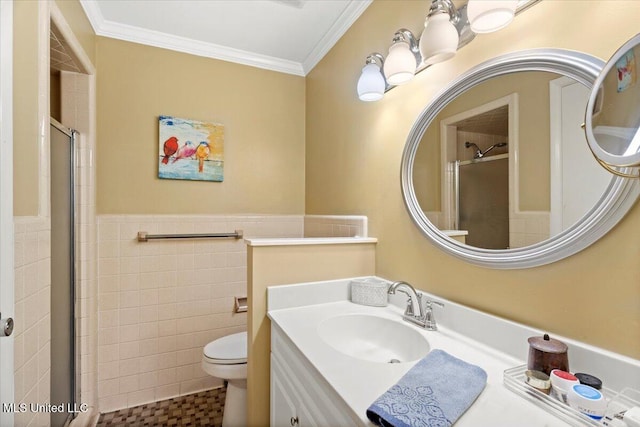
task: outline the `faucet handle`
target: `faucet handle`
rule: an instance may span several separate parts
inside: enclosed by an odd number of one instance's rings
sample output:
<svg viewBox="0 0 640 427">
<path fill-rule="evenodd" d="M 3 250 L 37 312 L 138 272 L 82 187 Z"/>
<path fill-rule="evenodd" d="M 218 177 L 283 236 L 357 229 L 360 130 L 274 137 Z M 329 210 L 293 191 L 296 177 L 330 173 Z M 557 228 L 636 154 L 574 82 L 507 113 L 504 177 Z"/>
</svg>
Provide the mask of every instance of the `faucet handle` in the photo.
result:
<svg viewBox="0 0 640 427">
<path fill-rule="evenodd" d="M 414 316 L 413 303 L 411 296 L 409 296 L 407 297 L 405 313 L 403 314 L 410 316 Z"/>
<path fill-rule="evenodd" d="M 443 308 L 444 306 L 444 304 L 438 301 L 430 300 L 426 300 L 425 303 L 425 307 L 430 308 L 432 308 L 432 305 L 436 305 Z"/>
<path fill-rule="evenodd" d="M 433 310 L 433 305 L 436 305 L 440 307 L 444 307 L 444 304 L 440 302 L 426 299 L 424 307 L 424 327 L 428 330 L 434 331 L 438 330 L 437 324 Z"/>
</svg>

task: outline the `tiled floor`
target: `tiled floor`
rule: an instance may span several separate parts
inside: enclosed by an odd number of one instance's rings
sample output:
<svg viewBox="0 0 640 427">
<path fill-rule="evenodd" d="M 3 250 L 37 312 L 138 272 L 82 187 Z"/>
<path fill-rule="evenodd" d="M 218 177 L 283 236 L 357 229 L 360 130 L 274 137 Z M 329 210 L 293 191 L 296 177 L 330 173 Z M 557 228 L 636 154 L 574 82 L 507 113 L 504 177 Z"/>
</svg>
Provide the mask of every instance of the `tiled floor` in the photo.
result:
<svg viewBox="0 0 640 427">
<path fill-rule="evenodd" d="M 97 427 L 134 426 L 182 426 L 221 427 L 226 388 L 223 387 L 202 392 L 126 409 L 100 415 Z"/>
</svg>

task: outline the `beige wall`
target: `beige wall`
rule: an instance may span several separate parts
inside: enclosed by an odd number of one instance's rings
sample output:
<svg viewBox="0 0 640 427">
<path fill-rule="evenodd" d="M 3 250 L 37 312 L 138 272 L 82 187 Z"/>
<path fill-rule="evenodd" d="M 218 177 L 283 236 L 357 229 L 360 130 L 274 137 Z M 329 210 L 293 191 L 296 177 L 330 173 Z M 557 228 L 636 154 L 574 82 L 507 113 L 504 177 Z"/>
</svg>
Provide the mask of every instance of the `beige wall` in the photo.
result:
<svg viewBox="0 0 640 427">
<path fill-rule="evenodd" d="M 420 31 L 428 8 L 428 1 L 386 1 L 376 0 L 307 78 L 307 144 L 306 213 L 350 214 L 356 212 L 368 215 L 371 235 L 379 239 L 377 254 L 377 274 L 386 278 L 407 280 L 422 289 L 479 309 L 631 356 L 640 359 L 640 265 L 637 261 L 640 251 L 637 233 L 640 226 L 640 207 L 636 206 L 620 224 L 593 246 L 574 256 L 547 266 L 514 271 L 495 270 L 473 266 L 440 252 L 421 235 L 407 214 L 400 189 L 399 170 L 403 147 L 413 122 L 424 107 L 448 82 L 469 68 L 497 55 L 530 48 L 552 47 L 580 50 L 605 59 L 637 32 L 637 17 L 640 13 L 640 1 L 542 1 L 516 18 L 511 26 L 497 33 L 479 36 L 452 60 L 433 66 L 404 87 L 395 88 L 377 103 L 358 102 L 355 88 L 365 57 L 373 51 L 386 52 L 395 29 L 405 27 L 415 32 Z M 327 164 L 332 164 L 331 174 L 326 173 Z"/>
<path fill-rule="evenodd" d="M 304 78 L 137 44 L 99 37 L 97 48 L 98 64 L 97 95 L 98 111 L 97 146 L 97 199 L 98 213 L 193 214 L 257 213 L 302 214 L 304 209 L 304 181 L 305 95 Z M 158 179 L 158 115 L 165 115 L 220 123 L 225 126 L 224 144 L 225 160 L 224 183 L 169 180 Z"/>
<path fill-rule="evenodd" d="M 266 317 L 267 307 L 267 297 L 266 290 L 268 286 L 352 277 L 373 275 L 375 268 L 376 243 L 361 243 L 356 244 L 287 245 L 283 246 L 249 246 L 247 254 L 248 300 L 249 309 L 248 316 L 248 337 L 249 337 L 247 374 L 247 400 L 248 414 L 247 425 L 252 426 L 269 426 L 270 350 L 270 320 Z"/>
<path fill-rule="evenodd" d="M 14 110 L 13 114 L 14 118 L 14 214 L 18 216 L 38 215 L 39 165 L 38 124 L 38 15 L 39 6 L 38 2 L 26 1 L 15 1 L 14 6 L 14 62 L 13 69 Z"/>
</svg>

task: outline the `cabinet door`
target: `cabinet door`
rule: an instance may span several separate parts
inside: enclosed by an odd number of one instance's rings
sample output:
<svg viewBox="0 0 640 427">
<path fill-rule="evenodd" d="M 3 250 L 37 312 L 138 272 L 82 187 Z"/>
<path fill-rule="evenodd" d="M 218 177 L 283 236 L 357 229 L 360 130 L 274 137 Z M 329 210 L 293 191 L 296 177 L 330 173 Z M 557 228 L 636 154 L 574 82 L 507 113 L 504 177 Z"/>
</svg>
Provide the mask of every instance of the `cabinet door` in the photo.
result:
<svg viewBox="0 0 640 427">
<path fill-rule="evenodd" d="M 351 410 L 337 394 L 323 385 L 323 379 L 316 373 L 311 365 L 285 337 L 279 328 L 272 323 L 271 384 L 271 424 L 278 427 L 282 426 L 305 427 L 343 427 L 360 425 L 349 415 Z M 285 397 L 275 396 L 284 393 Z M 279 399 L 276 407 L 275 399 Z M 275 414 L 276 410 L 281 412 Z"/>
<path fill-rule="evenodd" d="M 298 401 L 298 413 L 299 423 L 293 427 L 317 427 L 320 425 L 314 418 L 314 417 L 307 407 L 303 401 Z"/>
<path fill-rule="evenodd" d="M 299 426 L 298 415 L 296 407 L 297 401 L 294 401 L 295 391 L 291 385 L 287 382 L 285 377 L 277 362 L 272 355 L 271 360 L 271 406 L 270 423 L 272 427 L 284 427 Z"/>
</svg>

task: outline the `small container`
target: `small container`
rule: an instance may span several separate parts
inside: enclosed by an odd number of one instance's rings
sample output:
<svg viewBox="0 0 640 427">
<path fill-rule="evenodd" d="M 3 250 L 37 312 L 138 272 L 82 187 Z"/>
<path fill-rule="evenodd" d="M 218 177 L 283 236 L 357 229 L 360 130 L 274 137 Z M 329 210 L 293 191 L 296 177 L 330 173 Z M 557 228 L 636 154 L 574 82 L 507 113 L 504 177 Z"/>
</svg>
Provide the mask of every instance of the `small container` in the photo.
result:
<svg viewBox="0 0 640 427">
<path fill-rule="evenodd" d="M 530 370 L 525 371 L 525 382 L 536 389 L 547 395 L 550 393 L 551 387 L 550 377 L 546 374 L 542 372 L 538 371 Z"/>
<path fill-rule="evenodd" d="M 584 373 L 575 373 L 574 375 L 577 377 L 581 384 L 587 385 L 596 389 L 599 390 L 602 388 L 602 381 L 598 378 L 592 375 Z"/>
<path fill-rule="evenodd" d="M 530 337 L 528 340 L 530 346 L 527 366 L 529 370 L 535 370 L 543 372 L 549 375 L 553 369 L 559 369 L 563 371 L 569 372 L 568 353 L 568 348 L 566 344 L 558 340 L 550 338 L 548 334 L 545 334 L 541 337 Z"/>
<path fill-rule="evenodd" d="M 572 386 L 580 384 L 579 381 L 575 376 L 568 372 L 557 369 L 551 370 L 550 377 L 551 385 L 552 389 L 552 393 L 556 398 L 564 403 L 567 403 L 567 396 Z"/>
<path fill-rule="evenodd" d="M 605 414 L 607 406 L 607 402 L 604 398 L 601 392 L 592 387 L 582 384 L 572 385 L 567 396 L 567 403 L 573 408 L 593 419 L 600 420 Z"/>
<path fill-rule="evenodd" d="M 365 279 L 354 279 L 350 281 L 351 300 L 353 303 L 370 306 L 383 307 L 387 306 L 388 302 L 388 283 L 374 278 L 367 278 Z"/>
<path fill-rule="evenodd" d="M 630 408 L 624 413 L 623 418 L 624 421 L 628 427 L 640 427 L 640 406 L 635 406 Z"/>
</svg>

